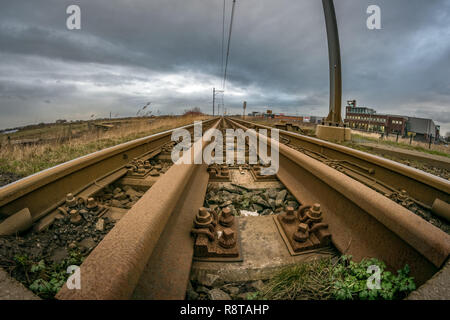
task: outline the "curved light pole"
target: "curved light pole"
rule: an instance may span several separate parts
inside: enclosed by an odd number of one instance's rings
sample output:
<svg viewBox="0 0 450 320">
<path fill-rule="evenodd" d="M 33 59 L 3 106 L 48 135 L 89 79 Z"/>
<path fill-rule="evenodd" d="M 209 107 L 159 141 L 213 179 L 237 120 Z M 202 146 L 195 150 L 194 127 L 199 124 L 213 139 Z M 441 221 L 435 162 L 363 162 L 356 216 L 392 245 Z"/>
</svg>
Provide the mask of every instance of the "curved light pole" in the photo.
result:
<svg viewBox="0 0 450 320">
<path fill-rule="evenodd" d="M 339 126 L 343 124 L 341 114 L 342 85 L 341 74 L 341 64 L 339 40 L 335 10 L 333 0 L 322 0 L 325 18 L 326 27 L 328 44 L 330 79 L 330 96 L 329 113 L 325 121 L 325 124 Z"/>
</svg>

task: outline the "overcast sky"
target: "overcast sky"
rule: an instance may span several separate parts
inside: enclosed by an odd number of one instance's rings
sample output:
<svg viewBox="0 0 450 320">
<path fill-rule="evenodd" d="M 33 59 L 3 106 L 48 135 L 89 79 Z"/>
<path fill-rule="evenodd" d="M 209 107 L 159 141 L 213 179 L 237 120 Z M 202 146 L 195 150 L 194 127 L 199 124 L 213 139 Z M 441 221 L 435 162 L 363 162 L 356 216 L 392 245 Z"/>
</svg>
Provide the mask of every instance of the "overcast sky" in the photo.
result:
<svg viewBox="0 0 450 320">
<path fill-rule="evenodd" d="M 92 113 L 99 117 L 135 115 L 140 107 L 151 101 L 151 110 L 162 114 L 179 113 L 188 108 L 197 107 L 210 114 L 212 107 L 212 87 L 222 87 L 221 53 L 222 35 L 222 0 L 42 0 L 38 1 L 0 0 L 0 128 L 65 119 L 88 119 Z M 446 131 L 450 131 L 450 0 L 337 0 L 335 4 L 340 37 L 343 79 L 343 106 L 348 99 L 357 99 L 359 105 L 375 108 L 379 113 L 390 113 L 431 118 Z M 248 102 L 247 112 L 271 109 L 289 114 L 326 116 L 328 108 L 329 81 L 327 44 L 322 2 L 317 0 L 237 0 L 226 88 L 225 103 L 229 111 L 240 113 L 244 99 Z M 81 7 L 81 30 L 68 30 L 66 26 L 66 7 L 75 3 Z M 366 26 L 367 8 L 371 3 L 381 7 L 381 30 L 369 30 Z M 226 29 L 230 18 L 232 0 L 226 0 Z"/>
</svg>

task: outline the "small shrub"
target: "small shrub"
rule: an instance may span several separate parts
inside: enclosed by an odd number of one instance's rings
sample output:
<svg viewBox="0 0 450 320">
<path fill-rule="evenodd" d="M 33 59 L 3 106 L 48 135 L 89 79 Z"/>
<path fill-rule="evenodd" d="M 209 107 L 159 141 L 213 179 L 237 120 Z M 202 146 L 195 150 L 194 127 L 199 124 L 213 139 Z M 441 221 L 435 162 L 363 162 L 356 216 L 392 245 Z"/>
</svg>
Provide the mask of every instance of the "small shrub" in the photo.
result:
<svg viewBox="0 0 450 320">
<path fill-rule="evenodd" d="M 386 266 L 383 262 L 376 259 L 364 259 L 358 263 L 353 261 L 351 256 L 342 256 L 338 260 L 326 259 L 301 264 L 288 267 L 277 273 L 269 282 L 264 290 L 253 298 L 258 298 L 292 300 L 300 299 L 317 300 L 329 299 L 344 300 L 384 300 L 403 299 L 412 291 L 416 288 L 413 278 L 409 276 L 409 265 L 398 271 L 396 275 L 386 270 Z M 369 266 L 378 266 L 380 274 L 380 289 L 369 289 L 367 285 L 368 280 L 372 275 L 368 270 Z"/>
</svg>

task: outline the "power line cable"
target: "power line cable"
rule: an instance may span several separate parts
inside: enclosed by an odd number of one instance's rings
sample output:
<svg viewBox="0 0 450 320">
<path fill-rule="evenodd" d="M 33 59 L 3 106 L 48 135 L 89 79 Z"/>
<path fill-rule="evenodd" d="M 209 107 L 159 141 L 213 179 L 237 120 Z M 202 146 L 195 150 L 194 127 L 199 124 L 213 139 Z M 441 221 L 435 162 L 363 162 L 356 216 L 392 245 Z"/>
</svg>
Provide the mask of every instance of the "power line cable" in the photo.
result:
<svg viewBox="0 0 450 320">
<path fill-rule="evenodd" d="M 223 4 L 222 21 L 222 39 L 221 56 L 221 72 L 223 75 L 224 69 L 224 47 L 225 29 L 225 8 L 226 2 L 227 1 L 223 0 Z"/>
<path fill-rule="evenodd" d="M 230 25 L 228 39 L 227 50 L 225 67 L 224 72 L 223 87 L 223 91 L 225 88 L 226 78 L 227 74 L 227 70 L 229 58 L 230 48 L 231 38 L 233 22 L 235 7 L 236 0 L 233 0 L 233 4 L 232 7 Z"/>
</svg>

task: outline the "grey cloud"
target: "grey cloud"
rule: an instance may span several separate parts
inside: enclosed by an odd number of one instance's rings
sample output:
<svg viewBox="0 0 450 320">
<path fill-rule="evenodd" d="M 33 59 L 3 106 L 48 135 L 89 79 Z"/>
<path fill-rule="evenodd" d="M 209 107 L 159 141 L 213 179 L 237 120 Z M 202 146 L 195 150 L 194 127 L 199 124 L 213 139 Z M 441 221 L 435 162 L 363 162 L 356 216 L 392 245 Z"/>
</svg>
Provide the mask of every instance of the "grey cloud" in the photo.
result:
<svg viewBox="0 0 450 320">
<path fill-rule="evenodd" d="M 140 102 L 149 99 L 164 113 L 179 112 L 190 106 L 198 106 L 208 112 L 211 104 L 211 88 L 221 86 L 221 0 L 190 0 L 76 1 L 82 12 L 82 31 L 68 31 L 65 26 L 65 8 L 74 1 L 62 0 L 43 0 L 38 3 L 5 0 L 0 13 L 0 56 L 0 71 L 7 71 L 9 75 L 0 77 L 0 128 L 14 121 L 33 122 L 38 108 L 42 115 L 50 105 L 58 116 L 74 117 L 83 115 L 73 109 L 105 115 L 112 108 L 122 115 L 132 115 Z M 444 0 L 360 0 L 336 0 L 335 4 L 339 26 L 343 69 L 343 101 L 355 98 L 362 104 L 384 112 L 431 116 L 450 132 L 450 85 L 448 79 L 450 47 L 450 3 Z M 247 100 L 250 110 L 262 110 L 267 107 L 287 113 L 326 115 L 328 104 L 328 57 L 325 28 L 321 2 L 308 0 L 237 0 L 225 100 L 228 110 L 241 113 L 242 100 Z M 371 31 L 366 28 L 366 9 L 369 4 L 379 4 L 382 15 L 382 30 Z M 202 88 L 192 93 L 181 88 L 200 84 Z M 231 1 L 227 0 L 227 21 L 230 13 Z M 173 75 L 180 75 L 182 80 L 173 79 Z M 43 83 L 34 82 L 39 77 Z"/>
</svg>

